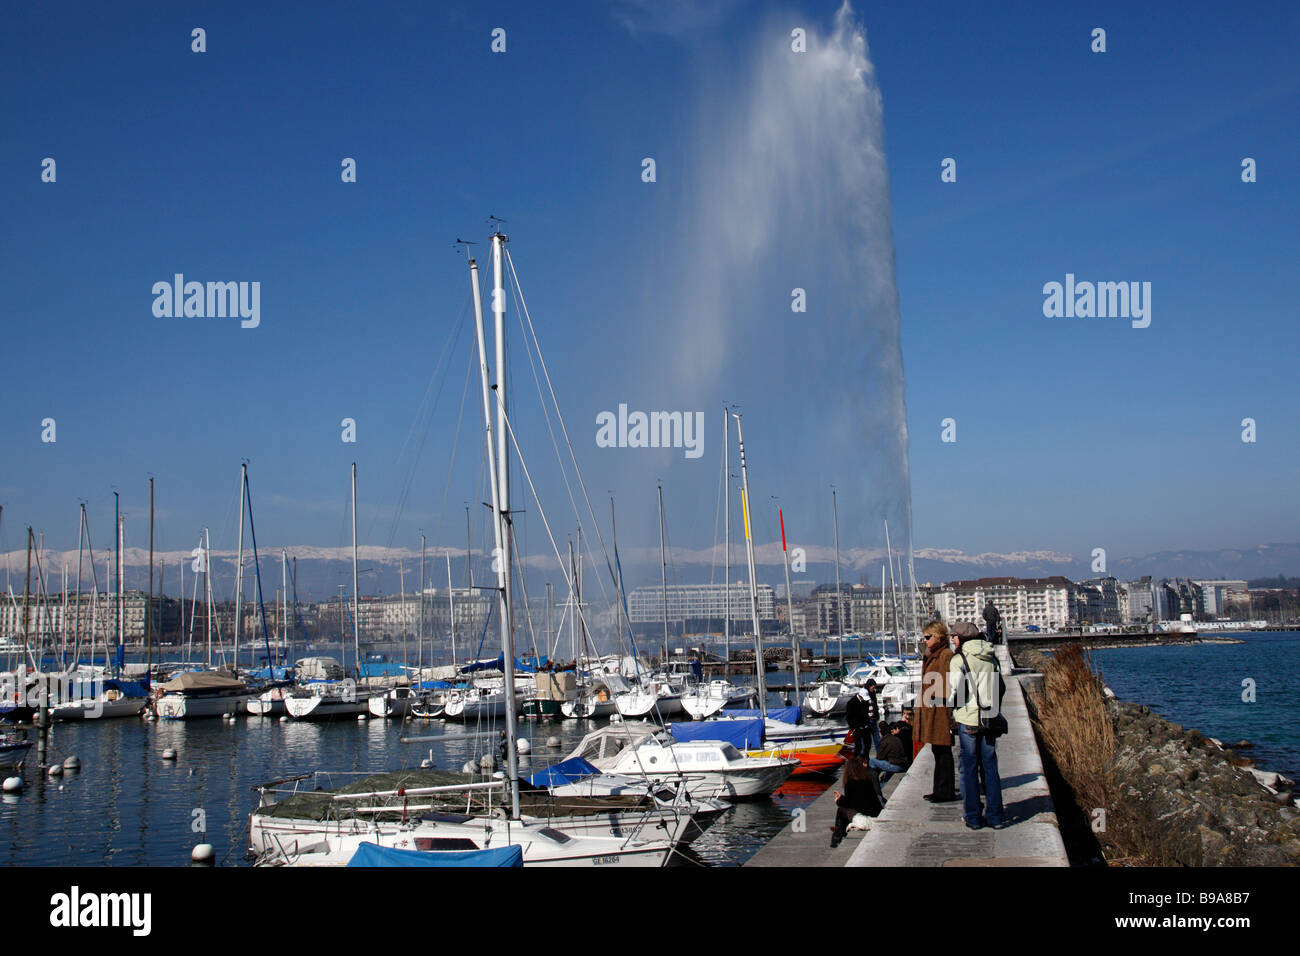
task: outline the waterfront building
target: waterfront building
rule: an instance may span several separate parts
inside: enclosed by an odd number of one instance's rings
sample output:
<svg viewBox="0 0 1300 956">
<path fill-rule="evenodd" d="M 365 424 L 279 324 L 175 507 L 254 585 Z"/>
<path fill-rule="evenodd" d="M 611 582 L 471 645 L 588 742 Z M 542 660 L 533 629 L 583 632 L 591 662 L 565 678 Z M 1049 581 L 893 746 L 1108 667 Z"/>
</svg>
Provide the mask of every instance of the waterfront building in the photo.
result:
<svg viewBox="0 0 1300 956">
<path fill-rule="evenodd" d="M 945 623 L 969 622 L 982 630 L 985 625 L 981 614 L 989 599 L 1001 614 L 1004 631 L 1020 631 L 1031 625 L 1053 631 L 1077 619 L 1075 585 L 1062 576 L 1026 579 L 1003 577 L 948 582 L 933 592 L 934 610 Z"/>
<path fill-rule="evenodd" d="M 667 616 L 671 634 L 722 631 L 728 603 L 728 592 L 725 584 L 675 584 L 667 587 Z M 664 610 L 664 590 L 659 584 L 635 588 L 628 595 L 628 616 L 635 633 L 648 636 L 662 633 Z M 753 631 L 751 597 L 748 583 L 733 582 L 730 589 L 731 631 L 735 636 Z M 757 588 L 760 620 L 764 627 L 775 630 L 777 623 L 775 590 L 771 585 L 761 584 Z"/>
</svg>

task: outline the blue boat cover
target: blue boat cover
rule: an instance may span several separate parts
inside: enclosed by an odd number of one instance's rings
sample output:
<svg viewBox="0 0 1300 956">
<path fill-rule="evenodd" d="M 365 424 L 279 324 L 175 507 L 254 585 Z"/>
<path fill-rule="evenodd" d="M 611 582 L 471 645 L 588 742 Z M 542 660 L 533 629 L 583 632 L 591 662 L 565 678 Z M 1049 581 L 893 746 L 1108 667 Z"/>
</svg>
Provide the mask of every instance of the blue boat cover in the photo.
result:
<svg viewBox="0 0 1300 956">
<path fill-rule="evenodd" d="M 108 678 L 101 681 L 89 680 L 78 680 L 71 683 L 67 700 L 73 701 L 90 698 L 101 691 L 117 689 L 127 698 L 148 698 L 149 690 L 143 683 L 120 679 Z"/>
<path fill-rule="evenodd" d="M 673 723 L 668 725 L 669 732 L 676 741 L 719 741 L 729 743 L 741 750 L 761 747 L 764 727 L 761 718 L 722 719 L 683 723 Z"/>
<path fill-rule="evenodd" d="M 117 689 L 125 696 L 129 698 L 147 698 L 150 690 L 141 682 L 118 679 L 104 680 L 104 689 Z"/>
<path fill-rule="evenodd" d="M 782 722 L 792 724 L 800 723 L 802 719 L 802 711 L 800 706 L 794 705 L 789 707 L 767 710 L 768 718 Z M 748 718 L 761 717 L 761 712 L 756 709 L 727 709 L 722 712 L 729 717 L 743 717 Z"/>
<path fill-rule="evenodd" d="M 281 666 L 252 668 L 247 671 L 248 675 L 255 678 L 275 681 L 292 680 L 294 676 L 294 666 Z"/>
<path fill-rule="evenodd" d="M 492 849 L 460 851 L 421 851 L 382 847 L 376 844 L 363 842 L 348 862 L 348 867 L 521 867 L 523 863 L 522 848 L 516 845 Z"/>
<path fill-rule="evenodd" d="M 477 661 L 460 667 L 460 673 L 464 674 L 488 670 L 504 671 L 504 652 L 493 660 Z M 517 673 L 535 673 L 547 662 L 543 658 L 516 658 L 514 666 Z"/>
<path fill-rule="evenodd" d="M 538 788 L 544 788 L 576 782 L 589 776 L 601 773 L 596 767 L 581 757 L 573 757 L 538 772 L 527 778 L 529 783 Z"/>
</svg>

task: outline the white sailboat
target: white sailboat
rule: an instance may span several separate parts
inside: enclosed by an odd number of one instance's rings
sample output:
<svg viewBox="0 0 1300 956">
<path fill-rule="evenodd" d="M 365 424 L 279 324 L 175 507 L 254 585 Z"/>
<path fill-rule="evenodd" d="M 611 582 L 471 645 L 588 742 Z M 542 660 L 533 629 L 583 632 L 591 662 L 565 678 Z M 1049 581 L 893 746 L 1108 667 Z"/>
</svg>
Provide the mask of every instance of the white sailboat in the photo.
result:
<svg viewBox="0 0 1300 956">
<path fill-rule="evenodd" d="M 483 815 L 431 813 L 411 821 L 406 801 L 443 788 L 403 790 L 389 793 L 335 794 L 330 803 L 367 803 L 378 798 L 403 800 L 402 819 L 397 823 L 369 824 L 354 813 L 347 827 L 326 825 L 293 840 L 292 847 L 277 839 L 275 849 L 260 858 L 263 865 L 345 865 L 364 842 L 431 853 L 508 846 L 521 848 L 525 865 L 594 866 L 663 866 L 690 824 L 690 813 L 670 806 L 642 815 L 639 823 L 623 817 L 612 824 L 626 831 L 603 836 L 575 835 L 546 820 L 526 820 L 521 813 L 516 720 L 516 697 L 512 624 L 510 466 L 506 387 L 504 258 L 506 237 L 498 231 L 492 236 L 493 280 L 492 306 L 496 336 L 496 435 L 493 431 L 477 265 L 471 257 L 470 264 L 496 544 L 501 560 L 496 564 L 503 667 L 502 689 L 505 700 L 505 815 Z M 501 783 L 458 785 L 454 790 L 500 787 Z"/>
</svg>

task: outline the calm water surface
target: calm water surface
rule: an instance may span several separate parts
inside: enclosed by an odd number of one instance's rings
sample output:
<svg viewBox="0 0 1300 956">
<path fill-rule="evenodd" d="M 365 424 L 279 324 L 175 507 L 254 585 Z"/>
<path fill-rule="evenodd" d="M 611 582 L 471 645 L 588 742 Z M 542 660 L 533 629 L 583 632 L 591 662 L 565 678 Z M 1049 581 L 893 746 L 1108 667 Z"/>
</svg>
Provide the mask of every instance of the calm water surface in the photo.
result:
<svg viewBox="0 0 1300 956">
<path fill-rule="evenodd" d="M 468 735 L 482 728 L 453 723 L 342 719 L 319 723 L 243 717 L 232 724 L 218 719 L 187 722 L 130 719 L 55 724 L 50 735 L 51 758 L 77 755 L 84 769 L 53 781 L 38 774 L 34 749 L 23 773 L 27 785 L 21 796 L 5 795 L 0 803 L 0 865 L 185 865 L 192 847 L 203 840 L 193 829 L 201 819 L 223 865 L 248 865 L 244 855 L 248 817 L 256 802 L 253 785 L 314 770 L 378 772 L 417 766 L 430 755 L 438 769 L 457 769 L 483 752 L 485 740 Z M 685 863 L 728 866 L 743 863 L 788 822 L 791 809 L 811 803 L 830 781 L 807 785 L 792 782 L 772 799 L 737 804 L 698 836 L 684 853 Z M 586 734 L 601 724 L 588 721 L 544 721 L 523 724 L 520 733 L 534 744 L 534 753 L 521 759 L 524 774 L 559 761 Z M 436 743 L 400 743 L 401 736 L 444 735 Z M 549 750 L 543 745 L 552 735 L 562 738 L 563 748 Z M 175 762 L 161 759 L 167 747 L 179 751 Z"/>
<path fill-rule="evenodd" d="M 1092 652 L 1094 664 L 1120 699 L 1143 703 L 1167 719 L 1229 744 L 1245 738 L 1256 746 L 1248 753 L 1261 769 L 1280 772 L 1294 779 L 1300 779 L 1300 736 L 1295 719 L 1300 712 L 1300 631 L 1280 632 L 1251 632 L 1228 635 L 1244 643 L 1128 648 Z M 1255 702 L 1243 702 L 1244 681 L 1254 682 Z"/>
</svg>

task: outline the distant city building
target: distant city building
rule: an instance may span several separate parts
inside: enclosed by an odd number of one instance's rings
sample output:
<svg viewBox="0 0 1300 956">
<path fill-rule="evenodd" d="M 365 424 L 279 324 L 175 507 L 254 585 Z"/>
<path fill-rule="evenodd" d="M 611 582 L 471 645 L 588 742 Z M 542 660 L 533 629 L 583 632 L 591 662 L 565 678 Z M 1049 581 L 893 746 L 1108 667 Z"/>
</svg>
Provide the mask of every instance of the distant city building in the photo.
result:
<svg viewBox="0 0 1300 956">
<path fill-rule="evenodd" d="M 1121 616 L 1120 623 L 1126 624 L 1148 622 L 1152 619 L 1153 597 L 1154 593 L 1152 580 L 1149 575 L 1137 580 L 1126 582 L 1122 585 Z"/>
<path fill-rule="evenodd" d="M 728 588 L 723 584 L 691 584 L 669 585 L 667 589 L 667 617 L 671 633 L 721 632 L 729 609 L 732 634 L 750 633 L 753 629 L 752 608 L 749 584 L 732 582 L 728 604 Z M 628 594 L 628 616 L 635 633 L 650 635 L 662 630 L 664 611 L 664 590 L 660 585 L 637 587 Z M 757 587 L 760 620 L 763 625 L 775 627 L 777 621 L 775 591 L 770 585 L 762 584 Z"/>
<path fill-rule="evenodd" d="M 1012 631 L 1024 630 L 1029 624 L 1046 629 L 1057 629 L 1076 619 L 1075 604 L 1075 585 L 1061 575 L 1045 578 L 1021 579 L 1008 577 L 948 582 L 934 591 L 934 610 L 948 626 L 960 621 L 970 622 L 982 630 L 984 626 L 982 615 L 985 604 L 990 600 L 1001 614 L 1004 630 Z"/>
<path fill-rule="evenodd" d="M 1215 580 L 1199 580 L 1192 582 L 1201 589 L 1205 617 L 1212 618 L 1225 617 L 1232 613 L 1233 607 L 1242 603 L 1247 597 L 1247 582 L 1243 580 L 1213 579 Z"/>
</svg>

